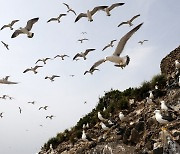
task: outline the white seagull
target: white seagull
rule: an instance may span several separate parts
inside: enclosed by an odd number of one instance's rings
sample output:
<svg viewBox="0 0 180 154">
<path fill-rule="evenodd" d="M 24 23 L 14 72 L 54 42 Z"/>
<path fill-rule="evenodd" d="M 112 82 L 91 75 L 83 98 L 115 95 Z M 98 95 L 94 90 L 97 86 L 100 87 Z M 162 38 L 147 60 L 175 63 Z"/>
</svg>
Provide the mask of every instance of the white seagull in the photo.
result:
<svg viewBox="0 0 180 154">
<path fill-rule="evenodd" d="M 125 117 L 123 113 L 121 112 L 120 111 L 119 116 L 120 120 L 123 121 L 125 120 Z"/>
<path fill-rule="evenodd" d="M 149 98 L 153 100 L 154 99 L 154 95 L 153 95 L 152 91 L 149 91 Z"/>
<path fill-rule="evenodd" d="M 133 26 L 132 21 L 141 15 L 139 14 L 137 15 L 136 15 L 129 20 L 121 23 L 117 26 L 119 27 L 124 24 L 128 24 L 129 26 Z"/>
<path fill-rule="evenodd" d="M 3 26 L 1 29 L 2 30 L 5 28 L 9 27 L 11 31 L 12 29 L 13 31 L 13 27 L 12 27 L 15 23 L 19 21 L 20 20 L 13 20 L 12 22 L 8 24 Z"/>
<path fill-rule="evenodd" d="M 88 21 L 92 22 L 93 21 L 92 17 L 96 12 L 104 9 L 108 7 L 109 6 L 98 6 L 94 8 L 92 9 L 94 10 L 89 11 L 91 10 L 87 10 L 87 13 L 80 13 L 75 20 L 76 23 L 80 18 L 85 17 L 89 18 L 88 19 Z"/>
<path fill-rule="evenodd" d="M 89 74 L 93 75 L 93 72 L 97 70 L 99 71 L 99 69 L 95 68 L 84 72 L 84 75 L 86 75 L 87 73 L 91 73 Z"/>
<path fill-rule="evenodd" d="M 107 120 L 103 118 L 100 112 L 98 112 L 98 119 L 102 121 L 103 121 Z"/>
<path fill-rule="evenodd" d="M 64 59 L 64 57 L 70 57 L 68 55 L 64 54 L 62 55 L 56 55 L 54 58 L 54 59 L 58 57 L 60 57 L 63 61 Z"/>
<path fill-rule="evenodd" d="M 34 24 L 40 19 L 38 18 L 34 18 L 29 20 L 24 28 L 20 27 L 18 30 L 14 30 L 16 31 L 12 34 L 11 38 L 15 38 L 16 37 L 20 34 L 27 34 L 28 39 L 29 38 L 32 38 L 34 35 L 34 33 L 30 32 L 32 28 L 33 24 Z"/>
<path fill-rule="evenodd" d="M 81 39 L 77 40 L 81 43 L 82 43 L 86 40 L 89 40 L 86 38 Z"/>
<path fill-rule="evenodd" d="M 74 56 L 73 60 L 74 60 L 78 57 L 83 57 L 85 61 L 87 58 L 86 57 L 88 53 L 95 50 L 96 49 L 86 49 L 85 52 L 78 53 Z"/>
<path fill-rule="evenodd" d="M 70 7 L 68 4 L 64 3 L 63 3 L 67 8 L 68 9 L 67 12 L 73 12 L 76 16 L 76 12 L 71 8 Z"/>
<path fill-rule="evenodd" d="M 144 42 L 149 40 L 144 40 L 142 41 L 137 42 L 142 45 L 143 45 Z"/>
<path fill-rule="evenodd" d="M 111 16 L 110 11 L 116 7 L 124 5 L 126 3 L 116 3 L 112 4 L 112 5 L 105 8 L 104 11 L 106 12 L 107 16 L 110 16 L 110 14 Z"/>
<path fill-rule="evenodd" d="M 85 130 L 83 130 L 82 133 L 82 139 L 83 141 L 87 141 L 86 134 L 85 135 Z"/>
<path fill-rule="evenodd" d="M 178 60 L 175 60 L 175 67 L 176 69 L 180 69 L 180 64 Z"/>
<path fill-rule="evenodd" d="M 18 82 L 13 82 L 8 80 L 8 78 L 11 76 L 7 76 L 4 78 L 0 79 L 0 84 L 18 84 Z"/>
<path fill-rule="evenodd" d="M 45 64 L 46 64 L 46 61 L 52 59 L 50 58 L 46 57 L 48 58 L 39 59 L 37 60 L 35 64 L 36 64 L 41 61 Z"/>
<path fill-rule="evenodd" d="M 155 117 L 158 122 L 162 124 L 167 124 L 169 122 L 173 121 L 174 119 L 170 116 L 161 115 L 160 110 L 155 110 L 154 113 L 155 113 Z"/>
<path fill-rule="evenodd" d="M 51 116 L 46 116 L 46 120 L 48 118 L 52 120 L 53 117 L 56 117 L 53 115 L 49 115 Z"/>
<path fill-rule="evenodd" d="M 102 51 L 103 51 L 109 47 L 113 47 L 114 46 L 113 43 L 118 40 L 112 40 L 109 44 L 104 47 Z"/>
<path fill-rule="evenodd" d="M 103 122 L 99 123 L 101 124 L 102 129 L 106 131 L 109 130 L 109 126 L 108 128 Z"/>
<path fill-rule="evenodd" d="M 56 22 L 60 23 L 60 18 L 67 15 L 65 14 L 61 14 L 57 17 L 51 18 L 47 21 L 47 23 L 53 21 L 58 21 Z"/>
<path fill-rule="evenodd" d="M 57 75 L 53 75 L 51 76 L 46 76 L 45 79 L 49 79 L 52 83 L 54 80 L 54 78 L 61 77 Z"/>
<path fill-rule="evenodd" d="M 97 67 L 101 64 L 107 61 L 109 61 L 115 63 L 115 66 L 123 68 L 124 67 L 129 64 L 130 59 L 128 55 L 123 57 L 120 57 L 120 55 L 122 52 L 127 42 L 132 35 L 141 27 L 143 23 L 141 23 L 126 34 L 121 38 L 113 54 L 110 56 L 105 57 L 105 58 L 98 61 L 94 63 L 94 65 L 89 69 L 91 70 Z"/>
<path fill-rule="evenodd" d="M 44 66 L 34 66 L 36 67 L 32 67 L 27 69 L 22 73 L 25 73 L 29 71 L 33 71 L 35 75 L 36 74 L 39 72 L 36 71 L 38 67 L 39 68 Z"/>
<path fill-rule="evenodd" d="M 4 46 L 5 46 L 8 51 L 9 49 L 9 45 L 2 41 L 1 41 Z"/>
</svg>

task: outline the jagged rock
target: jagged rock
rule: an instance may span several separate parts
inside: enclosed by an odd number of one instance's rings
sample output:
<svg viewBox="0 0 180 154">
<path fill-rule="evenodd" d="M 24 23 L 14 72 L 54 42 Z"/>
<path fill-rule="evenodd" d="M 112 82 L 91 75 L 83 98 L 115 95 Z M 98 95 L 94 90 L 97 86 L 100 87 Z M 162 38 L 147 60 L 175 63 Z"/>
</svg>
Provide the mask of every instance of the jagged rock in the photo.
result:
<svg viewBox="0 0 180 154">
<path fill-rule="evenodd" d="M 132 144 L 134 145 L 138 143 L 140 138 L 140 135 L 138 131 L 137 131 L 134 127 L 131 131 L 130 139 L 129 140 L 131 143 Z"/>
<path fill-rule="evenodd" d="M 153 150 L 153 154 L 163 154 L 163 147 L 159 147 Z"/>
</svg>

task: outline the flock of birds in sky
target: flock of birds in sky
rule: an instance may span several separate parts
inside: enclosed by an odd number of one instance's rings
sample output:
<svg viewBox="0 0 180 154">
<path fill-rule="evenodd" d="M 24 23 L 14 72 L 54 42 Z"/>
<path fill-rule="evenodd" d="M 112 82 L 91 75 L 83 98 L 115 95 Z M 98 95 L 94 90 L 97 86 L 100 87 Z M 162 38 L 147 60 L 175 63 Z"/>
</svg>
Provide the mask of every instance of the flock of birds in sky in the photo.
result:
<svg viewBox="0 0 180 154">
<path fill-rule="evenodd" d="M 106 62 L 107 61 L 114 63 L 114 66 L 122 68 L 126 67 L 129 63 L 130 62 L 130 58 L 128 55 L 124 56 L 120 56 L 127 42 L 131 37 L 136 32 L 140 29 L 143 24 L 144 23 L 140 23 L 128 32 L 119 40 L 118 44 L 115 49 L 115 51 L 110 55 L 97 61 L 93 64 L 92 63 L 92 67 L 85 71 L 84 74 L 85 75 L 88 73 L 93 74 L 95 70 L 96 71 L 99 71 L 98 66 Z M 87 10 L 86 12 L 80 13 L 78 16 L 75 10 L 71 8 L 68 4 L 64 3 L 63 3 L 67 8 L 67 13 L 73 13 L 76 17 L 74 23 L 78 22 L 79 20 L 83 20 L 83 18 L 87 18 L 89 22 L 93 22 L 93 16 L 100 11 L 104 11 L 105 12 L 107 16 L 111 16 L 111 11 L 116 8 L 124 5 L 126 3 L 115 3 L 109 6 L 99 6 L 95 7 L 91 10 Z M 25 27 L 21 27 L 18 29 L 14 30 L 13 26 L 18 23 L 19 20 L 14 20 L 8 24 L 2 26 L 1 30 L 8 28 L 15 31 L 12 34 L 11 38 L 15 39 L 17 37 L 21 34 L 27 35 L 28 38 L 32 38 L 35 37 L 33 32 L 31 31 L 33 27 L 38 22 L 39 18 L 37 17 L 27 21 L 27 23 Z M 36 65 L 43 62 L 44 66 L 48 61 L 53 60 L 59 58 L 63 60 L 70 57 L 70 56 L 66 54 L 61 54 L 63 55 L 57 55 L 52 58 L 48 57 L 39 59 L 35 62 L 35 66 L 28 68 L 23 71 L 23 73 L 32 72 L 37 75 L 39 69 L 43 67 L 43 65 Z M 74 61 L 80 60 L 80 58 L 83 58 L 83 60 L 86 60 L 88 55 L 96 49 L 92 48 L 88 48 L 83 52 L 78 53 L 74 55 L 73 60 Z M 138 14 L 129 19 L 118 24 L 118 28 L 119 27 L 123 25 L 128 25 L 129 27 L 133 27 L 133 21 L 141 15 L 139 14 Z M 62 18 L 63 18 L 68 14 L 62 13 L 56 17 L 50 18 L 47 22 L 47 23 L 54 22 L 60 23 Z M 9 81 L 9 76 L 7 76 L 1 79 L 0 78 L 0 83 L 3 84 L 18 84 L 18 82 Z M 118 41 L 114 39 L 114 40 L 110 41 L 109 44 L 105 45 L 102 50 L 103 51 L 114 46 L 114 42 Z M 52 82 L 55 81 L 55 78 L 59 78 L 61 76 L 54 74 L 51 76 L 45 76 L 44 79 L 48 79 Z M 102 116 L 99 111 L 98 116 L 98 118 L 102 121 L 101 125 L 104 130 L 108 129 L 103 122 L 104 120 Z M 160 115 L 159 111 L 155 111 L 156 115 L 156 119 L 160 122 L 165 122 L 167 121 L 162 121 L 161 115 Z M 45 105 L 38 108 L 38 110 L 47 110 L 49 106 Z M 7 95 L 3 95 L 0 99 L 13 99 L 13 98 Z M 82 43 L 89 40 L 88 38 L 84 38 L 77 40 L 81 43 Z M 9 49 L 9 45 L 2 41 L 1 42 L 8 51 Z M 136 42 L 143 46 L 144 42 L 148 41 L 147 39 Z M 121 120 L 124 120 L 124 116 L 122 112 L 120 112 L 119 116 Z M 49 115 L 45 117 L 51 119 L 54 117 L 54 115 Z M 85 139 L 86 137 L 85 132 L 83 129 L 83 134 L 82 138 Z M 34 105 L 36 101 L 31 101 L 33 102 L 27 102 L 30 104 Z M 20 106 L 19 109 L 19 113 L 22 113 L 22 110 Z M 3 116 L 3 112 L 1 112 L 0 115 L 1 119 Z M 87 32 L 82 32 L 83 35 L 87 34 Z M 75 76 L 72 73 L 71 77 Z M 178 67 L 179 66 L 179 62 L 177 62 Z"/>
</svg>

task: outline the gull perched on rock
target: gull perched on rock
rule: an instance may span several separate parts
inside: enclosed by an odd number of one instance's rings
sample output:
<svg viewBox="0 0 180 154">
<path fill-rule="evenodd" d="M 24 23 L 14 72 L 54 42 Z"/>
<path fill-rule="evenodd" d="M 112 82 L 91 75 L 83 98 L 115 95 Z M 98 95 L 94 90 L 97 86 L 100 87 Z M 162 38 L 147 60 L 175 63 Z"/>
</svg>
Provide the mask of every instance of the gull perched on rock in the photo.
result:
<svg viewBox="0 0 180 154">
<path fill-rule="evenodd" d="M 135 16 L 130 19 L 130 20 L 120 23 L 118 26 L 119 27 L 124 24 L 129 24 L 129 26 L 133 26 L 132 21 L 141 15 L 139 14 Z"/>
<path fill-rule="evenodd" d="M 143 45 L 144 42 L 149 40 L 144 40 L 142 41 L 137 42 L 142 45 Z"/>
<path fill-rule="evenodd" d="M 67 8 L 68 9 L 67 12 L 73 12 L 76 16 L 76 12 L 71 8 L 70 7 L 68 4 L 64 3 L 63 3 Z"/>
<path fill-rule="evenodd" d="M 38 69 L 36 68 L 42 67 L 44 66 L 34 66 L 36 67 L 32 67 L 27 69 L 22 73 L 25 73 L 29 71 L 33 71 L 35 75 L 36 74 L 39 72 L 35 71 Z"/>
<path fill-rule="evenodd" d="M 126 34 L 121 38 L 114 52 L 111 56 L 108 56 L 103 59 L 98 60 L 100 61 L 95 62 L 93 66 L 89 69 L 91 70 L 97 67 L 101 64 L 107 61 L 109 61 L 115 63 L 115 65 L 114 66 L 123 68 L 124 67 L 129 64 L 130 59 L 128 55 L 123 57 L 120 57 L 121 52 L 122 53 L 125 46 L 130 37 L 141 27 L 143 23 L 141 23 Z"/>
<path fill-rule="evenodd" d="M 47 21 L 47 23 L 53 21 L 58 21 L 56 22 L 60 23 L 60 18 L 67 15 L 65 14 L 61 14 L 57 17 L 51 18 Z"/>
<path fill-rule="evenodd" d="M 89 40 L 86 38 L 81 39 L 77 40 L 81 43 L 82 43 L 86 40 Z"/>
<path fill-rule="evenodd" d="M 12 35 L 11 38 L 15 38 L 16 37 L 20 34 L 27 34 L 28 39 L 29 38 L 32 38 L 34 35 L 34 33 L 30 32 L 32 28 L 33 24 L 34 24 L 40 19 L 38 18 L 34 18 L 29 20 L 24 28 L 20 27 L 20 29 L 16 30 L 15 31 Z"/>
<path fill-rule="evenodd" d="M 113 47 L 114 46 L 113 43 L 118 40 L 112 40 L 109 44 L 104 47 L 102 51 L 103 51 L 109 47 Z"/>
<path fill-rule="evenodd" d="M 91 73 L 89 74 L 93 75 L 93 72 L 97 70 L 99 71 L 99 69 L 95 68 L 84 72 L 84 75 L 86 75 L 87 73 Z"/>
<path fill-rule="evenodd" d="M 83 57 L 85 61 L 87 58 L 86 57 L 88 53 L 95 50 L 96 49 L 86 49 L 85 52 L 78 53 L 74 56 L 73 60 L 74 60 L 78 57 Z"/>
<path fill-rule="evenodd" d="M 180 64 L 178 60 L 175 60 L 175 67 L 176 69 L 180 69 Z"/>
<path fill-rule="evenodd" d="M 101 124 L 102 129 L 106 131 L 109 130 L 109 126 L 108 128 L 103 122 L 99 123 Z"/>
<path fill-rule="evenodd" d="M 92 17 L 96 12 L 104 9 L 108 7 L 109 6 L 96 6 L 98 7 L 94 7 L 93 10 L 89 11 L 91 10 L 87 10 L 87 13 L 80 13 L 75 20 L 76 23 L 80 18 L 85 17 L 89 18 L 88 19 L 88 21 L 92 22 L 93 21 Z"/>
<path fill-rule="evenodd" d="M 9 49 L 8 45 L 9 47 L 9 45 L 2 41 L 1 41 L 4 46 L 5 46 L 8 51 Z"/>
<path fill-rule="evenodd" d="M 102 121 L 106 121 L 107 120 L 103 118 L 100 112 L 98 112 L 98 119 Z"/>
<path fill-rule="evenodd" d="M 20 20 L 13 20 L 12 22 L 8 24 L 3 26 L 1 29 L 2 30 L 5 28 L 9 27 L 11 31 L 12 29 L 13 31 L 13 27 L 12 27 L 15 23 L 19 21 Z"/>
<path fill-rule="evenodd" d="M 112 4 L 112 5 L 105 8 L 104 11 L 106 12 L 107 16 L 108 16 L 112 15 L 110 13 L 111 10 L 119 6 L 121 6 L 125 4 L 126 3 L 116 3 Z"/>
<path fill-rule="evenodd" d="M 160 110 L 155 110 L 154 113 L 155 113 L 155 117 L 158 122 L 162 124 L 165 124 L 174 120 L 171 116 L 161 115 Z"/>
<path fill-rule="evenodd" d="M 57 75 L 53 75 L 51 76 L 46 76 L 45 79 L 47 79 L 51 80 L 52 83 L 54 80 L 54 78 L 61 77 Z"/>
<path fill-rule="evenodd" d="M 123 113 L 121 111 L 119 114 L 119 117 L 121 121 L 125 121 L 126 118 L 125 117 Z"/>
<path fill-rule="evenodd" d="M 64 57 L 70 57 L 68 55 L 64 54 L 62 55 L 56 55 L 54 58 L 54 59 L 58 57 L 60 57 L 63 61 L 64 59 Z"/>
<path fill-rule="evenodd" d="M 46 64 L 46 61 L 50 59 L 52 58 L 50 58 L 46 57 L 48 58 L 39 59 L 37 60 L 35 64 L 36 64 L 41 61 L 45 64 Z"/>
<path fill-rule="evenodd" d="M 4 78 L 0 79 L 0 83 L 3 84 L 18 84 L 18 82 L 13 82 L 8 80 L 8 78 L 11 76 L 7 76 Z"/>
</svg>

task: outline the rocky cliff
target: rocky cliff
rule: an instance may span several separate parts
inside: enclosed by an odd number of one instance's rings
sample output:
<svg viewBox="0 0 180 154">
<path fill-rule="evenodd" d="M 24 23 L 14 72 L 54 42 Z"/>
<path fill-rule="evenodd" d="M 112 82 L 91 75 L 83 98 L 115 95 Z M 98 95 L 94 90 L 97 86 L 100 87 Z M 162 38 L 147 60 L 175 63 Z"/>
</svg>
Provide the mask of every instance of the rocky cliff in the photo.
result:
<svg viewBox="0 0 180 154">
<path fill-rule="evenodd" d="M 171 81 L 172 84 L 170 86 L 167 76 L 169 74 L 171 75 L 175 70 L 174 62 L 177 58 L 180 62 L 180 47 L 178 47 L 163 59 L 160 66 L 162 74 L 155 76 L 151 81 L 143 83 L 140 87 L 134 88 L 130 88 L 122 92 L 115 90 L 108 92 L 101 98 L 99 98 L 99 102 L 95 109 L 77 122 L 77 125 L 70 130 L 66 130 L 62 133 L 56 134 L 58 135 L 47 142 L 39 153 L 40 154 L 137 154 L 159 154 L 163 153 L 166 154 L 170 153 L 175 154 L 180 153 L 180 86 L 178 82 L 179 76 L 179 71 Z M 156 121 L 154 110 L 159 109 L 164 115 L 171 115 L 173 121 L 166 124 L 162 124 Z M 167 111 L 162 109 L 160 103 L 163 99 L 167 106 L 171 106 L 171 109 Z M 100 120 L 98 117 L 98 113 L 99 111 L 105 120 Z M 119 115 L 120 111 L 124 114 L 125 118 L 122 120 Z M 102 121 L 106 125 L 106 129 L 102 127 Z M 152 91 L 153 97 L 149 96 L 149 91 Z M 84 129 L 85 137 L 81 137 Z"/>
</svg>

